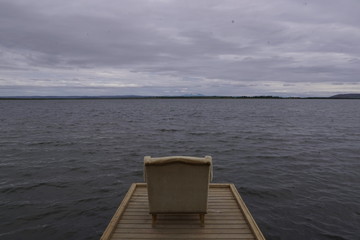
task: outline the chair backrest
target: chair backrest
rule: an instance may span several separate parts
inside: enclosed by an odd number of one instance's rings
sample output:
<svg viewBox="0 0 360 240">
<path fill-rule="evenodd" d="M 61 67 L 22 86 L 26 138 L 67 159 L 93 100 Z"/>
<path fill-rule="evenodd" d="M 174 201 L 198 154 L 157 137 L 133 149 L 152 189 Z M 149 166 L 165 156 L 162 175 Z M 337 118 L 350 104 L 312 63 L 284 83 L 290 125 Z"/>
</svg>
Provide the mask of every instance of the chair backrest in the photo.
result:
<svg viewBox="0 0 360 240">
<path fill-rule="evenodd" d="M 149 203 L 149 209 L 150 213 L 207 213 L 207 204 L 209 184 L 212 178 L 212 159 L 210 155 L 202 158 L 179 156 L 156 158 L 152 158 L 149 156 L 144 157 L 144 170 L 145 180 L 147 183 Z"/>
</svg>

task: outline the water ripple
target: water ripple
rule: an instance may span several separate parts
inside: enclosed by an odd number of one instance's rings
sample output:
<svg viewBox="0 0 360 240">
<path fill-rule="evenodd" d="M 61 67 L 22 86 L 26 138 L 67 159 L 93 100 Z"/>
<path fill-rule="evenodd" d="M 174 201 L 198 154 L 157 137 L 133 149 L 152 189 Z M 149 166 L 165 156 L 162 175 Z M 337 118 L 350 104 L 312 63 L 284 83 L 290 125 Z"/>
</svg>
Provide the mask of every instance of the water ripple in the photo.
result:
<svg viewBox="0 0 360 240">
<path fill-rule="evenodd" d="M 357 239 L 360 234 L 360 159 L 360 101 L 318 100 L 199 100 L 106 100 L 88 101 L 84 100 L 64 101 L 0 101 L 2 112 L 0 116 L 0 173 L 2 177 L 0 181 L 0 239 L 98 239 L 107 225 L 131 183 L 143 181 L 143 156 L 192 155 L 197 156 L 212 155 L 214 160 L 214 182 L 234 182 L 267 239 Z"/>
</svg>

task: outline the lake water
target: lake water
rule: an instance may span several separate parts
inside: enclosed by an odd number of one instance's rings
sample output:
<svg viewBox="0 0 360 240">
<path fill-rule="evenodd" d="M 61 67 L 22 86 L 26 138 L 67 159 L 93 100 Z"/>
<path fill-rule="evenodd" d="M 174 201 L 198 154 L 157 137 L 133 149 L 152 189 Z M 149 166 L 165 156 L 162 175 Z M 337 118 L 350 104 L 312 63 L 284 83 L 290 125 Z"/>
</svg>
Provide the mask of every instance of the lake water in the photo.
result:
<svg viewBox="0 0 360 240">
<path fill-rule="evenodd" d="M 360 100 L 311 100 L 255 99 L 143 99 L 135 100 L 0 100 L 0 239 L 99 239 L 132 182 L 142 182 L 143 156 L 148 155 L 155 156 L 182 155 L 199 156 L 212 155 L 214 164 L 214 182 L 229 182 L 235 184 L 260 228 L 267 239 L 360 239 Z"/>
</svg>

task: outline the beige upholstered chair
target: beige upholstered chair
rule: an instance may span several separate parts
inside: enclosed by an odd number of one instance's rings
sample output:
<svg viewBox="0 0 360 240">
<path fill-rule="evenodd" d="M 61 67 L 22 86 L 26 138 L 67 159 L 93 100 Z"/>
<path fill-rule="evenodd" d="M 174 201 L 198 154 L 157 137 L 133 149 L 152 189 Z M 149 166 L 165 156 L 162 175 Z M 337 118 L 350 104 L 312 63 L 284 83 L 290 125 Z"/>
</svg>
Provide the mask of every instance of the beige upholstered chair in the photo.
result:
<svg viewBox="0 0 360 240">
<path fill-rule="evenodd" d="M 179 156 L 152 158 L 147 155 L 144 159 L 144 176 L 147 183 L 149 204 L 149 211 L 152 216 L 153 225 L 156 222 L 157 214 L 199 214 L 202 226 L 204 223 L 204 217 L 207 212 L 207 206 L 209 183 L 212 178 L 212 159 L 210 155 L 203 158 Z"/>
</svg>

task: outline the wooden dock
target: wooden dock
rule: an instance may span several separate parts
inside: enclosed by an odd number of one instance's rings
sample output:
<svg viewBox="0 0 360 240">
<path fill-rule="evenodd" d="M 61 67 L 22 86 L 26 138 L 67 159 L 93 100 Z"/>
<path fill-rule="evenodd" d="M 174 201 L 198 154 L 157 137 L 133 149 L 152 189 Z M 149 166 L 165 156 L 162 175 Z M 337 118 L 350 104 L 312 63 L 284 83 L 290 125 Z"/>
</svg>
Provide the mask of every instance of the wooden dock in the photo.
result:
<svg viewBox="0 0 360 240">
<path fill-rule="evenodd" d="M 264 240 L 264 237 L 233 184 L 210 184 L 208 204 L 208 214 L 205 215 L 205 225 L 202 227 L 198 215 L 174 215 L 159 215 L 155 226 L 152 226 L 152 219 L 148 209 L 148 203 L 146 183 L 133 183 L 103 234 L 100 240 L 131 239 L 250 239 Z"/>
</svg>

